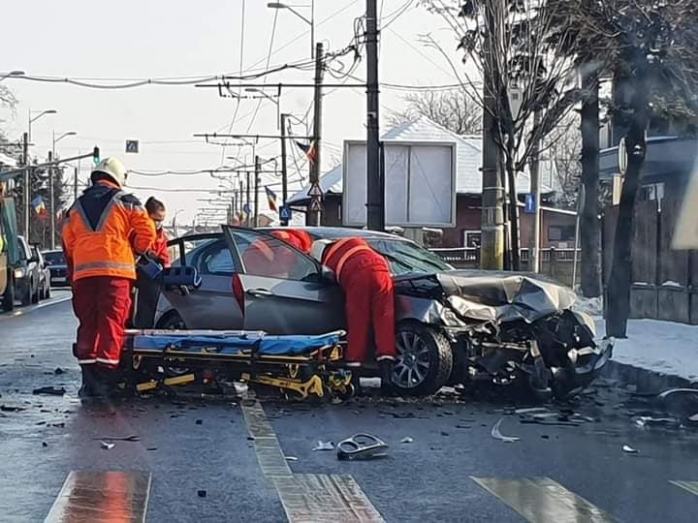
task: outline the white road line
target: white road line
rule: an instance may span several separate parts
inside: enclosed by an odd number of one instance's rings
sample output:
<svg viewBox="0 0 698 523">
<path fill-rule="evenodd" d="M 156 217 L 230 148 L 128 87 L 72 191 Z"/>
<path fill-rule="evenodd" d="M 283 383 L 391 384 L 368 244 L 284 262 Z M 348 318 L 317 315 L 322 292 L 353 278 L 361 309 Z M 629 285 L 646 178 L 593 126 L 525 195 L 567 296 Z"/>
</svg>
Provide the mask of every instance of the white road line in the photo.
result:
<svg viewBox="0 0 698 523">
<path fill-rule="evenodd" d="M 383 518 L 364 493 L 351 475 L 293 474 L 282 451 L 272 426 L 268 420 L 261 404 L 251 393 L 242 401 L 241 406 L 247 425 L 248 431 L 253 438 L 258 461 L 264 475 L 273 482 L 290 523 L 355 523 L 386 523 Z"/>
<path fill-rule="evenodd" d="M 671 480 L 670 483 L 685 490 L 686 491 L 694 495 L 698 496 L 698 481 L 685 481 Z"/>
<path fill-rule="evenodd" d="M 121 523 L 145 523 L 152 478 L 151 474 L 146 472 L 95 471 L 71 471 L 63 485 L 44 523 L 71 523 L 81 521 L 117 521 Z"/>
<path fill-rule="evenodd" d="M 518 478 L 514 479 L 496 478 L 484 478 L 470 477 L 480 486 L 498 498 L 518 513 L 527 521 L 531 523 L 557 523 L 562 522 L 609 523 L 617 521 L 608 514 L 553 480 L 549 478 Z"/>
<path fill-rule="evenodd" d="M 16 309 L 12 312 L 4 315 L 0 315 L 0 320 L 5 319 L 11 318 L 15 317 L 58 304 L 63 303 L 72 299 L 71 295 L 63 297 L 53 299 L 36 305 L 30 306 L 26 308 Z"/>
</svg>

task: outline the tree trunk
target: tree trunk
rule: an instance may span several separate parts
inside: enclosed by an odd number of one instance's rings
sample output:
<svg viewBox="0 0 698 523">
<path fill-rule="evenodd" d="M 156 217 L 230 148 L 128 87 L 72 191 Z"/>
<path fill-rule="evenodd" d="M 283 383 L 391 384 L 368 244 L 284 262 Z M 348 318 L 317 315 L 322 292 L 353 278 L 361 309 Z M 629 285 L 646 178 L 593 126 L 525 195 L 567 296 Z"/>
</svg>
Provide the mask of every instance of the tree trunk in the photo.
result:
<svg viewBox="0 0 698 523">
<path fill-rule="evenodd" d="M 509 191 L 509 215 L 511 244 L 511 271 L 520 271 L 520 252 L 519 231 L 518 208 L 518 204 L 516 182 L 516 176 L 513 159 L 508 155 L 506 161 L 506 171 L 508 179 Z"/>
<path fill-rule="evenodd" d="M 590 298 L 600 296 L 602 288 L 601 283 L 600 231 L 598 196 L 599 170 L 599 89 L 598 72 L 588 64 L 582 64 L 582 88 L 586 96 L 582 105 L 581 114 L 581 124 L 582 146 L 581 156 L 582 172 L 581 178 L 584 188 L 584 199 L 580 224 L 581 264 L 581 288 L 583 296 Z"/>
<path fill-rule="evenodd" d="M 629 129 L 625 139 L 628 157 L 626 174 L 623 181 L 617 222 L 615 230 L 612 266 L 608 283 L 608 301 L 606 321 L 606 335 L 618 338 L 627 338 L 627 322 L 630 312 L 630 294 L 632 279 L 632 244 L 634 220 L 634 208 L 639 185 L 640 172 L 646 156 L 646 139 L 645 134 L 650 122 L 651 110 L 649 104 L 649 88 L 644 65 L 639 67 L 633 82 L 634 91 L 631 104 L 632 117 Z"/>
</svg>

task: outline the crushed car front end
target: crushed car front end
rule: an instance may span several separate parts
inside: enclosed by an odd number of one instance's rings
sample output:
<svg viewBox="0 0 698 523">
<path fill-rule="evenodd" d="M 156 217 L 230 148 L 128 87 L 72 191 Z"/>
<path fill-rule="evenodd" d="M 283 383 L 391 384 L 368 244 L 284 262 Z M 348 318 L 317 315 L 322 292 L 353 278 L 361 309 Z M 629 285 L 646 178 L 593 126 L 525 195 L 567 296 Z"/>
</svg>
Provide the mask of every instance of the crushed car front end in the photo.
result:
<svg viewBox="0 0 698 523">
<path fill-rule="evenodd" d="M 398 277 L 396 281 L 399 320 L 413 319 L 440 329 L 449 338 L 453 351 L 453 369 L 448 383 L 453 384 L 485 380 L 504 385 L 525 379 L 533 393 L 542 396 L 553 394 L 558 397 L 573 393 L 588 385 L 601 371 L 612 355 L 613 339 L 597 339 L 593 319 L 585 313 L 572 310 L 576 297 L 571 290 L 554 282 L 533 278 L 527 275 L 469 271 L 449 271 L 435 274 Z"/>
</svg>

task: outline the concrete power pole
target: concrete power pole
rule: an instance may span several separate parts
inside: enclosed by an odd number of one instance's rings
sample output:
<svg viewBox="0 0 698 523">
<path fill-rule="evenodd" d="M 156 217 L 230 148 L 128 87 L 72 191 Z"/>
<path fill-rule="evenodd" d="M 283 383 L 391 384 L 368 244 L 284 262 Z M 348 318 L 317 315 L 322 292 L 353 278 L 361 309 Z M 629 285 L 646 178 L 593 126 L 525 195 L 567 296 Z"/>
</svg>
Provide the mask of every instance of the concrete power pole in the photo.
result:
<svg viewBox="0 0 698 523">
<path fill-rule="evenodd" d="M 250 173 L 248 170 L 246 173 L 246 207 L 247 211 L 245 213 L 245 218 L 246 226 L 249 227 L 250 225 L 250 218 L 249 211 L 251 206 L 250 179 Z"/>
<path fill-rule="evenodd" d="M 282 188 L 282 205 L 286 206 L 288 195 L 288 188 L 286 146 L 287 114 L 280 114 L 281 136 L 281 154 Z M 282 226 L 288 226 L 288 220 L 285 219 L 280 221 Z"/>
<path fill-rule="evenodd" d="M 384 189 L 382 181 L 380 166 L 379 108 L 378 59 L 377 0 L 367 0 L 366 16 L 367 76 L 367 176 L 366 184 L 367 192 L 367 229 L 372 230 L 383 230 L 384 213 L 382 193 Z"/>
<path fill-rule="evenodd" d="M 48 210 L 50 214 L 49 218 L 50 226 L 50 248 L 55 251 L 55 233 L 56 219 L 55 212 L 54 175 L 54 165 L 48 165 L 49 173 L 49 208 Z M 49 150 L 48 156 L 49 164 L 53 163 L 54 156 L 53 152 Z"/>
<path fill-rule="evenodd" d="M 259 227 L 259 187 L 260 177 L 259 173 L 261 169 L 260 168 L 260 160 L 259 156 L 255 156 L 255 176 L 254 191 L 255 191 L 254 198 L 254 227 Z"/>
<path fill-rule="evenodd" d="M 324 67 L 322 62 L 324 53 L 322 43 L 316 43 L 316 50 L 315 84 L 314 103 L 314 117 L 313 144 L 315 159 L 311 164 L 310 177 L 310 187 L 308 192 L 311 199 L 307 217 L 307 223 L 311 226 L 319 226 L 322 208 L 322 194 L 319 183 L 321 164 L 321 143 L 322 121 L 322 87 Z"/>
<path fill-rule="evenodd" d="M 499 92 L 495 83 L 499 80 L 495 78 L 484 78 L 484 91 L 483 128 L 482 205 L 480 264 L 482 269 L 491 270 L 502 270 L 504 266 L 504 193 L 504 189 L 499 152 L 496 141 L 498 126 L 495 116 L 497 109 L 496 93 Z M 495 22 L 491 3 L 485 3 L 487 22 L 489 26 L 483 51 L 485 55 L 485 63 L 491 64 L 494 60 L 492 55 L 493 45 L 491 41 L 498 34 L 494 29 Z"/>
<path fill-rule="evenodd" d="M 23 233 L 27 241 L 31 241 L 30 236 L 30 219 L 31 197 L 31 173 L 29 153 L 29 140 L 28 133 L 23 133 L 23 165 L 25 166 L 25 170 L 23 174 L 24 194 L 23 209 Z"/>
<path fill-rule="evenodd" d="M 533 221 L 533 230 L 529 262 L 529 271 L 535 273 L 540 273 L 540 231 L 541 227 L 540 194 L 541 190 L 540 169 L 540 144 L 537 140 L 533 145 L 531 151 L 531 160 L 529 166 L 530 170 L 531 190 L 534 208 Z M 539 109 L 534 111 L 534 127 L 539 126 L 541 121 L 541 113 Z"/>
<path fill-rule="evenodd" d="M 74 184 L 73 188 L 74 196 L 74 201 L 77 201 L 78 197 L 79 190 L 78 186 L 79 182 L 78 168 L 76 166 L 74 169 Z"/>
</svg>

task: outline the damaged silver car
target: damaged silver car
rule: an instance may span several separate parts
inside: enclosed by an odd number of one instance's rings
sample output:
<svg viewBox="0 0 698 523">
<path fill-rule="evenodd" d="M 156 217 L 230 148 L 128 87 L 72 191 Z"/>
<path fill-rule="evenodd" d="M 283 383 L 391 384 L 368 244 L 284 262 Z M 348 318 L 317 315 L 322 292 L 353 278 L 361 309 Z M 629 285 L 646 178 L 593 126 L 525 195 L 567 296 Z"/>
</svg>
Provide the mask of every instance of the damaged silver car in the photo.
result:
<svg viewBox="0 0 698 523">
<path fill-rule="evenodd" d="M 486 380 L 500 384 L 521 383 L 537 393 L 564 395 L 590 382 L 611 356 L 612 340 L 596 341 L 593 320 L 585 314 L 573 311 L 575 293 L 559 284 L 520 274 L 454 270 L 437 256 L 408 240 L 389 234 L 350 229 L 321 227 L 303 229 L 315 239 L 335 239 L 360 235 L 389 261 L 395 280 L 398 361 L 393 376 L 394 387 L 402 394 L 425 395 L 433 393 L 443 386 Z M 345 328 L 344 297 L 331 272 L 291 246 L 269 235 L 267 230 L 225 227 L 222 234 L 191 235 L 170 241 L 176 265 L 196 267 L 202 279 L 202 286 L 189 294 L 175 289 L 163 289 L 154 315 L 138 328 L 237 329 L 266 331 L 271 334 L 319 334 Z M 276 268 L 265 264 L 263 270 L 246 261 L 245 253 L 256 241 L 265 243 L 285 261 Z"/>
</svg>

